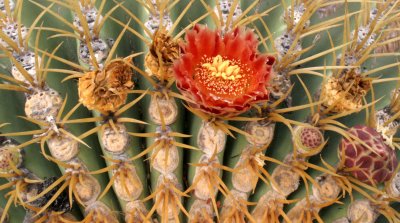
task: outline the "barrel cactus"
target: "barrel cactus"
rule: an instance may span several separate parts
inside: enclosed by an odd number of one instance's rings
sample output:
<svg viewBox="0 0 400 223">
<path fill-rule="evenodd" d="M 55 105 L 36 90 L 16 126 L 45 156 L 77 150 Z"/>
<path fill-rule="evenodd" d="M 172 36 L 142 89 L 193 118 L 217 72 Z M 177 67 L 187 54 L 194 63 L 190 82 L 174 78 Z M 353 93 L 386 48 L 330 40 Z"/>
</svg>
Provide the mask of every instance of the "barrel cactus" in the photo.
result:
<svg viewBox="0 0 400 223">
<path fill-rule="evenodd" d="M 400 0 L 357 1 L 297 0 L 215 0 L 0 0 L 0 179 L 0 222 L 83 222 L 87 223 L 142 222 L 323 222 L 399 222 L 400 183 L 398 158 L 400 154 L 397 130 L 400 125 L 399 55 L 400 49 Z"/>
</svg>

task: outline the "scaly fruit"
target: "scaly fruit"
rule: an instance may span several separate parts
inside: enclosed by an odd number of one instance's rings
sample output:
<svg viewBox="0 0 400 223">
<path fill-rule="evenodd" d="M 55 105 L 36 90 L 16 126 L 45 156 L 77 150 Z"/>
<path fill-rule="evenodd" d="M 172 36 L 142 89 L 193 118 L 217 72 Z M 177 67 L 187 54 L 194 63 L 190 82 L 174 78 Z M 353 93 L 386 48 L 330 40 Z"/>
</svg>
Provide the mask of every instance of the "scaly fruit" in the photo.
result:
<svg viewBox="0 0 400 223">
<path fill-rule="evenodd" d="M 371 184 L 376 184 L 389 180 L 393 174 L 396 168 L 398 163 L 395 151 L 385 144 L 383 137 L 374 129 L 370 127 L 361 125 L 357 125 L 349 129 L 348 132 L 352 138 L 356 137 L 360 140 L 350 141 L 349 139 L 343 138 L 340 145 L 340 157 L 345 171 L 349 173 L 359 180 Z"/>
</svg>

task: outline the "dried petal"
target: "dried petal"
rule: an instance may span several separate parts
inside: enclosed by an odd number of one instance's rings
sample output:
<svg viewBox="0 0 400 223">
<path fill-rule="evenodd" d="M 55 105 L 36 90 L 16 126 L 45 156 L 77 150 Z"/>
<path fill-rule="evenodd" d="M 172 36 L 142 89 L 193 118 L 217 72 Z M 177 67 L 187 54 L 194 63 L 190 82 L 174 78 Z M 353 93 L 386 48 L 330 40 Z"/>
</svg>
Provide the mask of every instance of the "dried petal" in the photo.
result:
<svg viewBox="0 0 400 223">
<path fill-rule="evenodd" d="M 179 56 L 179 51 L 180 51 L 179 47 L 178 42 L 173 39 L 163 28 L 162 30 L 158 30 L 154 33 L 152 45 L 150 47 L 150 51 L 147 55 L 145 59 L 145 65 L 150 71 L 150 75 L 155 75 L 158 79 L 163 80 L 168 80 L 174 77 L 172 67 L 173 63 Z"/>
<path fill-rule="evenodd" d="M 127 91 L 133 87 L 134 83 L 131 81 L 133 73 L 129 65 L 121 61 L 114 61 L 109 64 L 101 71 L 92 71 L 87 73 L 79 79 L 78 89 L 80 101 L 90 110 L 97 110 L 103 113 L 116 112 L 120 106 L 124 104 L 127 98 Z"/>
</svg>

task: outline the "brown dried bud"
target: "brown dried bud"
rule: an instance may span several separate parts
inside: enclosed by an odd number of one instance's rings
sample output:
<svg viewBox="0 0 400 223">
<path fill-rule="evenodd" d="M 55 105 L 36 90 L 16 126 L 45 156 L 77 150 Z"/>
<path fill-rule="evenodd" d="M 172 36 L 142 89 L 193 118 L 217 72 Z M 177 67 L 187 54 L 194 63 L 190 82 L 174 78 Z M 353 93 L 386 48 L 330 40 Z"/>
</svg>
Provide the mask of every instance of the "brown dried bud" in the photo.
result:
<svg viewBox="0 0 400 223">
<path fill-rule="evenodd" d="M 105 68 L 101 71 L 91 71 L 85 74 L 79 79 L 78 88 L 80 102 L 90 110 L 99 110 L 101 113 L 116 112 L 120 106 L 124 104 L 127 98 L 127 91 L 133 87 L 134 83 L 131 81 L 133 73 L 131 69 L 128 65 L 129 61 L 124 62 L 122 61 L 115 61 L 105 66 Z"/>
<path fill-rule="evenodd" d="M 323 104 L 326 108 L 332 107 L 330 110 L 331 113 L 338 113 L 342 112 L 351 111 L 362 107 L 362 100 L 369 90 L 371 86 L 371 80 L 363 77 L 359 74 L 354 70 L 347 71 L 343 76 L 338 78 L 334 77 L 330 77 L 326 83 L 322 86 L 320 99 L 325 100 Z"/>
<path fill-rule="evenodd" d="M 153 42 L 150 48 L 150 52 L 146 56 L 145 61 L 145 65 L 150 71 L 150 75 L 155 75 L 158 79 L 163 80 L 168 80 L 174 77 L 172 66 L 173 62 L 179 55 L 179 51 L 180 51 L 178 42 L 174 40 L 171 36 L 167 34 L 165 30 L 158 30 L 154 33 Z"/>
</svg>

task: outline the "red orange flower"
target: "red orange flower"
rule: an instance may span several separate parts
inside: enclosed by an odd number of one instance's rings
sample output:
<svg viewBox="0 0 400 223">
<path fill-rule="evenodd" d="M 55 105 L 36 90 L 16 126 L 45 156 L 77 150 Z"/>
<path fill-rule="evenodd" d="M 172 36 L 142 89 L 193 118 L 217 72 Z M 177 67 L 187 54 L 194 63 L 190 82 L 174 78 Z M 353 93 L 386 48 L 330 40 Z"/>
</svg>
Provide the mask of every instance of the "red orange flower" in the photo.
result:
<svg viewBox="0 0 400 223">
<path fill-rule="evenodd" d="M 176 83 L 182 94 L 195 103 L 191 103 L 192 106 L 212 115 L 221 116 L 235 116 L 248 110 L 253 103 L 268 100 L 268 94 L 266 87 L 272 73 L 272 68 L 275 58 L 270 56 L 262 55 L 256 50 L 259 42 L 256 35 L 253 31 L 243 28 L 237 28 L 223 35 L 218 31 L 214 31 L 205 26 L 196 25 L 193 29 L 187 32 L 185 42 L 182 46 L 182 54 L 174 64 L 174 71 L 176 78 Z"/>
</svg>

